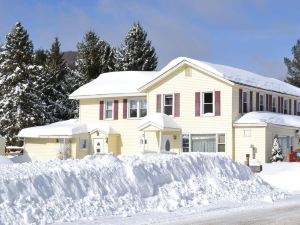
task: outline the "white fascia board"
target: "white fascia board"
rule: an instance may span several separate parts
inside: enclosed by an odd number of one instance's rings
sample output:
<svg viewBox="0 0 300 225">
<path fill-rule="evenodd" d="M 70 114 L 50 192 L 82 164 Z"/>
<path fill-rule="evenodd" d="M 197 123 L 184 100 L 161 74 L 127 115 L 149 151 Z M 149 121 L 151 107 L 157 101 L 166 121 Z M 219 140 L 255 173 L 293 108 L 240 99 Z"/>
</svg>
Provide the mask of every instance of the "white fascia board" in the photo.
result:
<svg viewBox="0 0 300 225">
<path fill-rule="evenodd" d="M 100 98 L 104 98 L 121 97 L 144 97 L 148 95 L 145 93 L 135 92 L 137 93 L 117 93 L 105 94 L 93 95 L 89 95 L 73 96 L 69 96 L 69 99 L 87 99 Z"/>
</svg>

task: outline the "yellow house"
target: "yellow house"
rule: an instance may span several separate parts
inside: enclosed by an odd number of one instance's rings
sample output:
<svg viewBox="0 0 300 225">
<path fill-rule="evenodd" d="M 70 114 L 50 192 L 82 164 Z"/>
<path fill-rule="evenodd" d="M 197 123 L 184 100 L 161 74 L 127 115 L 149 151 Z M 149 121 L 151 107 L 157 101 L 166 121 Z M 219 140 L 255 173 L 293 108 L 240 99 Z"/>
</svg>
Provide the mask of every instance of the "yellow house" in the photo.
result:
<svg viewBox="0 0 300 225">
<path fill-rule="evenodd" d="M 138 71 L 116 72 L 101 74 L 98 78 L 83 86 L 70 95 L 70 99 L 79 99 L 79 119 L 60 122 L 36 128 L 26 128 L 19 133 L 19 137 L 24 138 L 25 151 L 34 159 L 44 160 L 67 157 L 80 158 L 93 153 L 131 154 L 149 152 L 163 152 L 180 154 L 186 152 L 217 152 L 228 155 L 234 159 L 243 162 L 247 153 L 262 162 L 269 162 L 274 136 L 278 137 L 286 159 L 290 151 L 299 147 L 298 131 L 300 126 L 300 94 L 300 89 L 278 80 L 266 77 L 233 67 L 209 63 L 179 56 L 159 71 L 151 72 Z"/>
</svg>

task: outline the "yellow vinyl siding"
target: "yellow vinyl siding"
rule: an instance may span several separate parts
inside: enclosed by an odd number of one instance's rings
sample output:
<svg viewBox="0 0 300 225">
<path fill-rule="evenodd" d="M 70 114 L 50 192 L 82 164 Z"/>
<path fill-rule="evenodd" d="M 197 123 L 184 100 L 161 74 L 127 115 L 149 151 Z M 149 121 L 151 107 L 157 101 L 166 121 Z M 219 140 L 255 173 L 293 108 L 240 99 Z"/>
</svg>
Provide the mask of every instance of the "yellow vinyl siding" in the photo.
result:
<svg viewBox="0 0 300 225">
<path fill-rule="evenodd" d="M 232 87 L 225 83 L 197 70 L 190 68 L 181 68 L 151 88 L 148 93 L 148 104 L 149 112 L 152 113 L 156 112 L 156 94 L 167 94 L 180 93 L 180 117 L 174 117 L 175 122 L 182 128 L 182 133 L 208 134 L 225 133 L 226 137 L 226 153 L 233 158 L 232 148 L 233 150 L 232 140 L 233 142 L 232 131 Z M 204 116 L 201 112 L 201 117 L 195 117 L 195 92 L 209 92 L 212 91 L 221 91 L 221 116 Z M 201 109 L 203 100 L 201 95 Z M 161 102 L 163 106 L 163 100 Z"/>
<path fill-rule="evenodd" d="M 262 162 L 266 162 L 266 156 L 265 152 L 266 146 L 266 127 L 235 127 L 234 129 L 235 145 L 235 160 L 244 163 L 246 159 L 246 154 L 250 154 L 250 159 L 253 159 L 253 151 L 251 147 L 252 144 L 255 149 L 256 149 L 255 158 Z M 250 136 L 248 135 L 247 134 L 249 134 L 250 131 Z"/>
</svg>

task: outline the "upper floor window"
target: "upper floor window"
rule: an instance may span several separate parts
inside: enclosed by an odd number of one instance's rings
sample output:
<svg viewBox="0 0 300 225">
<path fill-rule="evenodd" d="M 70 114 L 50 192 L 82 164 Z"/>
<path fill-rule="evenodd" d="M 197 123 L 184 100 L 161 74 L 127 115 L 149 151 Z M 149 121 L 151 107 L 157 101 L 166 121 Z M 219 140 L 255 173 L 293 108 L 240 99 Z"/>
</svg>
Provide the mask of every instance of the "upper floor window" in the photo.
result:
<svg viewBox="0 0 300 225">
<path fill-rule="evenodd" d="M 284 101 L 284 114 L 288 114 L 289 102 L 286 98 Z"/>
<path fill-rule="evenodd" d="M 203 114 L 213 114 L 214 112 L 214 102 L 213 104 L 214 97 L 213 92 L 204 92 L 203 95 L 203 105 L 202 110 L 203 108 Z"/>
<path fill-rule="evenodd" d="M 297 100 L 297 115 L 300 115 L 300 100 Z"/>
<path fill-rule="evenodd" d="M 142 99 L 138 100 L 136 99 L 133 99 L 129 100 L 129 109 L 128 107 L 129 114 L 129 118 L 136 118 L 143 117 L 147 115 L 147 101 L 146 99 Z"/>
<path fill-rule="evenodd" d="M 243 96 L 242 94 L 243 100 L 243 113 L 247 113 L 248 111 L 248 92 L 243 92 Z"/>
<path fill-rule="evenodd" d="M 264 95 L 259 95 L 259 111 L 264 111 Z"/>
<path fill-rule="evenodd" d="M 111 100 L 106 100 L 105 105 L 105 118 L 108 119 L 112 119 L 113 117 L 112 118 L 113 114 L 113 101 Z"/>
<path fill-rule="evenodd" d="M 276 112 L 276 98 L 274 95 L 272 98 L 272 112 Z"/>
<path fill-rule="evenodd" d="M 164 100 L 163 98 L 164 102 L 163 100 L 164 106 L 163 104 L 164 113 L 167 115 L 173 115 L 173 95 L 171 94 L 166 94 L 168 95 L 164 95 Z"/>
</svg>

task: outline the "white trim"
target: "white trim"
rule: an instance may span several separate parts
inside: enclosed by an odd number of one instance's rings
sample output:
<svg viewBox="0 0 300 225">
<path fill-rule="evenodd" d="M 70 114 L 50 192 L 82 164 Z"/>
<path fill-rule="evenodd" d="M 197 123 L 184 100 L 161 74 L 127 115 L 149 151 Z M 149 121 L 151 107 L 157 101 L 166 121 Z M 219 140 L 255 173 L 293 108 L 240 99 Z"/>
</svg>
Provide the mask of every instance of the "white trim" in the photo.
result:
<svg viewBox="0 0 300 225">
<path fill-rule="evenodd" d="M 83 99 L 106 98 L 124 97 L 137 97 L 148 96 L 146 95 L 148 94 L 139 92 L 136 92 L 132 93 L 111 93 L 107 94 L 91 95 L 87 95 L 73 96 L 69 96 L 69 99 Z"/>
</svg>

